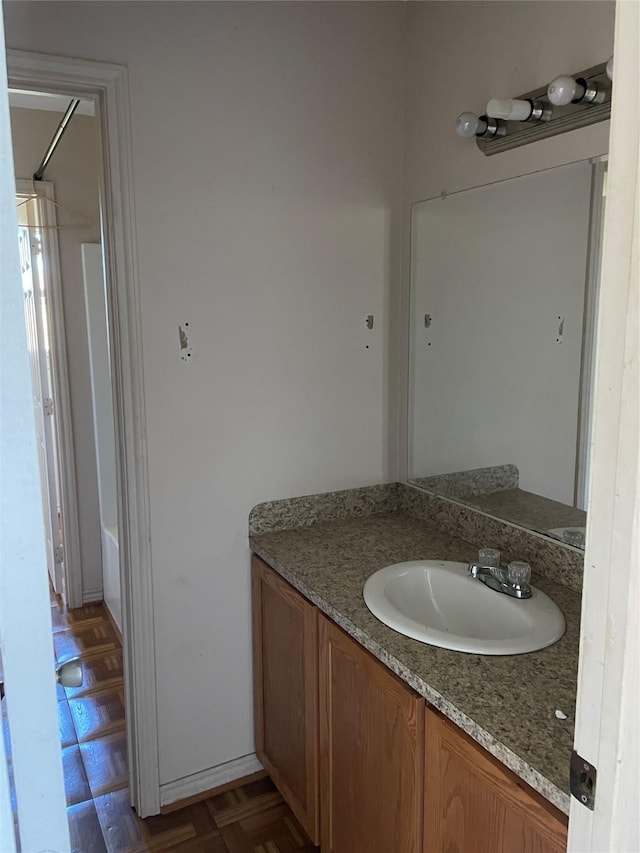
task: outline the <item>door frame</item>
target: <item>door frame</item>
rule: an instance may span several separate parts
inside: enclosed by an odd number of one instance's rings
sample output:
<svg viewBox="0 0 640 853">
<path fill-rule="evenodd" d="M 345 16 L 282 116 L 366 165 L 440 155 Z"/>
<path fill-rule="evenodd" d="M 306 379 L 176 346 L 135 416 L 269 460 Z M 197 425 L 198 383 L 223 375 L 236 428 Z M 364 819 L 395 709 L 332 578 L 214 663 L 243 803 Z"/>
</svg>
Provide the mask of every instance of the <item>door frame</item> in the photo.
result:
<svg viewBox="0 0 640 853">
<path fill-rule="evenodd" d="M 98 125 L 102 225 L 109 324 L 116 431 L 120 565 L 123 616 L 123 651 L 131 801 L 140 818 L 160 812 L 158 738 L 149 497 L 141 320 L 133 188 L 134 184 L 127 70 L 125 66 L 7 49 L 8 86 L 50 92 L 95 100 Z"/>
<path fill-rule="evenodd" d="M 593 812 L 572 796 L 570 811 L 568 851 L 638 851 L 640 836 L 637 805 L 637 761 L 639 742 L 637 703 L 640 690 L 640 651 L 637 640 L 637 616 L 640 605 L 640 358 L 639 328 L 640 230 L 640 88 L 638 72 L 640 57 L 640 3 L 617 0 L 614 49 L 615 63 L 606 205 L 604 221 L 596 362 L 592 448 L 586 541 L 574 747 L 581 757 L 598 770 Z"/>
<path fill-rule="evenodd" d="M 39 206 L 43 227 L 42 234 L 43 254 L 47 262 L 45 273 L 45 286 L 47 290 L 47 311 L 50 333 L 51 355 L 51 368 L 56 424 L 56 453 L 62 515 L 64 590 L 65 604 L 70 608 L 82 607 L 83 600 L 82 568 L 81 564 L 77 491 L 67 349 L 60 269 L 59 246 L 57 236 L 57 219 L 53 205 L 47 202 L 55 203 L 54 185 L 48 181 L 40 181 L 37 187 L 39 196 L 47 200 Z M 34 182 L 26 179 L 16 178 L 16 195 L 28 195 L 34 193 Z"/>
</svg>

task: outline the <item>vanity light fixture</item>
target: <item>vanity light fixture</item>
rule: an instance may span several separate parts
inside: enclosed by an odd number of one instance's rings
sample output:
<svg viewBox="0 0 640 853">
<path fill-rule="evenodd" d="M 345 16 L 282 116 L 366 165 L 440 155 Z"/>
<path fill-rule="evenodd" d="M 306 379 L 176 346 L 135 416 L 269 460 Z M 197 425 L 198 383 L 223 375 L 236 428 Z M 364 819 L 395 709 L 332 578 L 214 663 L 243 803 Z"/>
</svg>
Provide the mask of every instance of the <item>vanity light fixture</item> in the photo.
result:
<svg viewBox="0 0 640 853">
<path fill-rule="evenodd" d="M 577 129 L 609 119 L 611 107 L 611 80 L 613 76 L 613 56 L 609 61 L 584 70 L 575 75 L 562 75 L 556 78 L 548 85 L 525 93 L 513 99 L 491 99 L 487 105 L 486 115 L 464 112 L 456 119 L 456 132 L 460 137 L 475 138 L 477 146 L 487 156 Z"/>
<path fill-rule="evenodd" d="M 499 121 L 486 115 L 477 116 L 476 114 L 470 112 L 466 112 L 459 115 L 456 120 L 456 133 L 463 138 L 470 138 L 474 136 L 481 137 L 493 137 L 497 135 L 504 135 L 505 132 L 504 125 Z"/>
<path fill-rule="evenodd" d="M 548 86 L 547 95 L 551 104 L 558 106 L 565 106 L 569 104 L 599 104 L 604 101 L 606 92 L 604 88 L 596 83 L 589 82 L 583 78 L 575 78 L 568 75 L 561 75 L 553 80 Z"/>
</svg>

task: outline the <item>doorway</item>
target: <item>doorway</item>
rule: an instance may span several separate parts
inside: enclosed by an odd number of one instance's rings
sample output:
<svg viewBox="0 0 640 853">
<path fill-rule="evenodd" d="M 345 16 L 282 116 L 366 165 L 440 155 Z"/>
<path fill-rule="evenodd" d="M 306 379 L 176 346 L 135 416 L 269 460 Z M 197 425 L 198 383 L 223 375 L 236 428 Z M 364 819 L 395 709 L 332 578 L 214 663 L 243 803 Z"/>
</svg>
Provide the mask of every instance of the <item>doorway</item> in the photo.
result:
<svg viewBox="0 0 640 853">
<path fill-rule="evenodd" d="M 100 242 L 99 160 L 94 102 L 73 100 L 49 94 L 11 90 L 10 98 L 23 282 L 36 416 L 41 447 L 40 462 L 47 533 L 49 568 L 56 592 L 62 595 L 64 603 L 73 608 L 104 598 L 105 585 L 110 588 L 109 609 L 121 629 L 118 587 L 109 577 L 118 574 L 117 548 L 107 551 L 112 569 L 104 583 L 104 527 L 117 530 L 115 460 L 109 366 L 97 362 L 110 359 L 108 345 L 100 346 L 100 357 L 92 351 L 91 341 L 106 341 L 106 313 Z M 91 247 L 98 257 L 96 289 L 96 265 L 89 267 L 93 277 L 87 280 L 84 252 Z M 106 405 L 96 405 L 95 379 L 106 376 L 99 393 Z M 46 182 L 38 164 L 43 152 L 47 151 Z M 111 439 L 107 466 L 105 442 L 97 439 L 108 432 Z M 87 295 L 102 301 L 87 312 Z M 69 103 L 76 110 L 69 116 Z M 118 541 L 113 532 L 108 540 Z"/>
<path fill-rule="evenodd" d="M 7 50 L 8 87 L 38 93 L 54 92 L 65 97 L 92 101 L 95 106 L 98 146 L 100 239 L 104 249 L 104 266 L 115 417 L 116 477 L 118 497 L 117 517 L 122 595 L 123 666 L 130 800 L 140 817 L 158 813 L 160 807 L 155 676 L 145 419 L 135 233 L 127 71 L 120 66 Z"/>
<path fill-rule="evenodd" d="M 69 822 L 72 836 L 82 841 L 81 826 L 103 801 L 99 797 L 116 792 L 128 799 L 128 787 L 118 541 L 116 463 L 103 258 L 100 237 L 98 147 L 93 102 L 82 101 L 82 115 L 75 115 L 64 125 L 68 100 L 41 92 L 9 91 L 15 170 L 19 244 L 27 339 L 30 360 L 47 562 L 51 587 L 53 644 L 58 667 L 74 656 L 80 659 L 84 673 L 83 684 L 58 687 L 58 712 Z M 51 157 L 46 182 L 42 177 L 30 179 L 44 150 Z M 54 150 L 48 140 L 58 137 Z"/>
</svg>

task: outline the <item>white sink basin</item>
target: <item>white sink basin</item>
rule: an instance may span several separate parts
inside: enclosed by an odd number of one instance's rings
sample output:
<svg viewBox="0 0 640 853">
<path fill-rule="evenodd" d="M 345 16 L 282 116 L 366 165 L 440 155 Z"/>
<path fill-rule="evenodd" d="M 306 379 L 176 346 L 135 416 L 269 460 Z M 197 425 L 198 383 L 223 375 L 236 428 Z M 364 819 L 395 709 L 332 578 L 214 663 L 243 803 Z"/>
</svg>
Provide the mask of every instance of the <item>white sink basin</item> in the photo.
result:
<svg viewBox="0 0 640 853">
<path fill-rule="evenodd" d="M 564 634 L 566 625 L 562 612 L 550 598 L 533 586 L 531 599 L 522 600 L 494 591 L 469 575 L 467 563 L 443 561 L 415 561 L 391 565 L 376 572 L 365 583 L 363 593 L 367 608 L 383 623 L 404 635 L 428 644 L 463 652 L 493 655 L 512 655 L 538 650 L 554 643 Z"/>
</svg>

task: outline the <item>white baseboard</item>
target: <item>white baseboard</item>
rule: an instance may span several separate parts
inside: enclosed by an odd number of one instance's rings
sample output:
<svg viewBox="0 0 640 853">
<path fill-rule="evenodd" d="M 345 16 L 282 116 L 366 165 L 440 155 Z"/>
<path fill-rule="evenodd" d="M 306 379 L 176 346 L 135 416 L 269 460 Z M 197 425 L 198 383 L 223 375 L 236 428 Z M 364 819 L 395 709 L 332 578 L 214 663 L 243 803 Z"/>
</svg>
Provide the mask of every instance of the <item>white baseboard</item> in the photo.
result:
<svg viewBox="0 0 640 853">
<path fill-rule="evenodd" d="M 210 790 L 235 780 L 249 775 L 264 769 L 254 753 L 249 754 L 188 776 L 160 785 L 160 801 L 162 807 Z"/>
<path fill-rule="evenodd" d="M 103 600 L 103 590 L 101 586 L 100 588 L 91 590 L 83 590 L 82 596 L 83 604 L 86 604 Z"/>
</svg>

